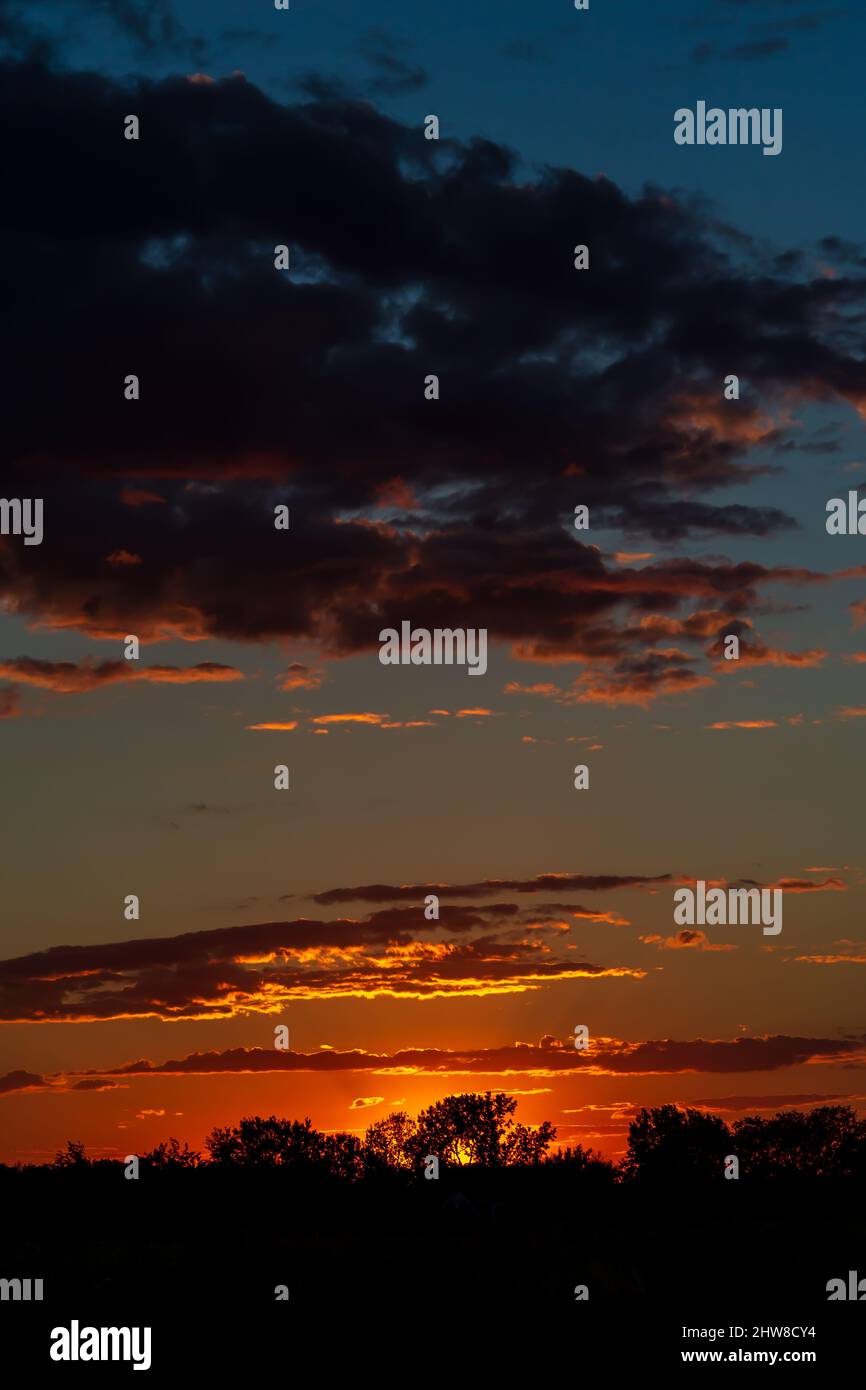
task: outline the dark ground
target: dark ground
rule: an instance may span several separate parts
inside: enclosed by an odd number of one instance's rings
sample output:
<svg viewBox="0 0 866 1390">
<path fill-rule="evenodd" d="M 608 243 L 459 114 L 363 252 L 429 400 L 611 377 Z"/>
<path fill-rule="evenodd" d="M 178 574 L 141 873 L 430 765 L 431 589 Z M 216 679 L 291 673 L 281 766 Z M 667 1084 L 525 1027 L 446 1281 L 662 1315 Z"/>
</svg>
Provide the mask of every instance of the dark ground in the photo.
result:
<svg viewBox="0 0 866 1390">
<path fill-rule="evenodd" d="M 815 1350 L 818 1363 L 781 1368 L 799 1376 L 862 1375 L 866 1302 L 827 1302 L 826 1282 L 854 1270 L 866 1278 L 866 1212 L 859 1183 L 822 1181 L 729 1182 L 673 1189 L 609 1183 L 551 1168 L 443 1174 L 438 1181 L 372 1180 L 351 1184 L 272 1171 L 143 1172 L 137 1181 L 124 1180 L 120 1166 L 107 1170 L 2 1172 L 1 1277 L 43 1277 L 43 1304 L 0 1302 L 1 1367 L 18 1354 L 27 1373 L 115 1379 L 133 1374 L 130 1365 L 58 1365 L 48 1359 L 49 1330 L 76 1317 L 81 1324 L 153 1327 L 153 1382 L 168 1383 L 178 1372 L 228 1382 L 236 1371 L 295 1380 L 303 1360 L 357 1374 L 391 1356 L 408 1337 L 414 1379 L 429 1380 L 435 1362 L 454 1371 L 477 1352 L 488 1374 L 503 1373 L 521 1350 L 544 1358 L 555 1343 L 566 1346 L 574 1376 L 593 1352 L 611 1367 L 705 1374 L 705 1368 L 682 1367 L 679 1349 Z M 747 1327 L 747 1339 L 681 1340 L 683 1327 Z M 753 1326 L 815 1326 L 817 1335 L 800 1340 L 753 1338 Z M 748 1367 L 747 1374 L 775 1374 L 780 1366 Z M 288 1285 L 289 1302 L 275 1302 L 274 1288 Z M 587 1284 L 590 1300 L 576 1303 L 574 1289 Z M 404 1378 L 395 1361 L 387 1380 Z"/>
</svg>

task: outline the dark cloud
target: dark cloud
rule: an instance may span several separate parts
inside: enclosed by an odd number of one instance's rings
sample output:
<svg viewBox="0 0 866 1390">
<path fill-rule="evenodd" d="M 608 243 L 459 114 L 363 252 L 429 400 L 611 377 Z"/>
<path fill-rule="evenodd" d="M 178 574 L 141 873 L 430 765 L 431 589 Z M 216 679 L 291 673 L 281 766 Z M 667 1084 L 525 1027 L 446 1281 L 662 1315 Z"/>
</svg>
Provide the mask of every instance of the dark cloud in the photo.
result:
<svg viewBox="0 0 866 1390">
<path fill-rule="evenodd" d="M 790 46 L 789 41 L 782 37 L 769 37 L 763 39 L 741 42 L 726 52 L 725 56 L 738 60 L 757 60 L 773 56 L 787 50 Z"/>
<path fill-rule="evenodd" d="M 20 1091 L 48 1087 L 50 1083 L 42 1076 L 22 1070 L 14 1070 L 0 1077 L 0 1095 Z"/>
<path fill-rule="evenodd" d="M 600 875 L 549 873 L 526 879 L 492 879 L 461 884 L 432 883 L 409 885 L 392 885 L 380 884 L 330 889 L 310 896 L 310 900 L 322 905 L 350 902 L 391 902 L 409 899 L 421 904 L 428 894 L 435 894 L 441 898 L 484 898 L 503 892 L 529 893 L 546 892 L 610 891 L 614 889 L 676 884 L 679 880 L 670 874 L 654 875 Z"/>
<path fill-rule="evenodd" d="M 794 525 L 780 508 L 720 504 L 700 494 L 755 478 L 751 447 L 782 445 L 791 400 L 866 401 L 866 376 L 848 329 L 866 299 L 866 279 L 856 273 L 809 279 L 800 262 L 770 258 L 747 237 L 724 228 L 705 206 L 650 188 L 630 199 L 608 180 L 550 166 L 527 174 L 510 151 L 485 139 L 425 141 L 423 132 L 320 85 L 315 99 L 279 104 L 245 80 L 129 82 L 53 69 L 32 55 L 0 73 L 0 118 L 17 131 L 7 159 L 2 271 L 9 339 L 18 345 L 4 372 L 3 451 L 10 489 L 45 497 L 46 539 L 40 547 L 0 546 L 0 598 L 25 620 L 106 636 L 305 640 L 332 656 L 374 649 L 383 626 L 482 627 L 522 659 L 583 661 L 592 670 L 575 699 L 643 703 L 707 684 L 702 655 L 647 656 L 641 615 L 681 613 L 710 599 L 743 618 L 767 583 L 820 583 L 805 570 L 679 559 L 620 570 L 571 527 L 576 499 L 590 507 L 594 522 L 676 543 L 693 535 L 770 536 Z M 733 361 L 762 409 L 721 397 Z M 573 270 L 574 228 L 592 249 L 591 272 Z M 274 531 L 273 507 L 291 505 L 291 533 Z M 122 140 L 123 116 L 140 116 L 142 140 Z M 290 245 L 291 271 L 274 271 L 274 245 Z M 123 399 L 124 375 L 140 377 L 141 400 Z M 441 399 L 424 400 L 424 377 L 439 374 Z M 64 265 L 62 297 L 43 267 Z"/>
<path fill-rule="evenodd" d="M 375 70 L 376 75 L 368 84 L 369 93 L 387 96 L 397 96 L 418 90 L 428 82 L 427 73 L 421 66 L 408 62 L 404 55 L 411 51 L 413 45 L 407 41 L 396 39 L 379 28 L 372 27 L 363 34 L 359 46 L 359 51 L 364 60 Z"/>
<path fill-rule="evenodd" d="M 704 42 L 696 46 L 691 55 L 694 61 L 703 62 L 713 58 L 736 62 L 759 60 L 774 56 L 789 49 L 791 44 L 788 39 L 780 36 L 776 36 L 742 42 L 721 50 L 711 42 Z"/>
<path fill-rule="evenodd" d="M 0 54 L 7 54 L 17 57 L 23 56 L 33 61 L 47 64 L 56 58 L 58 45 L 56 35 L 52 36 L 33 25 L 33 7 L 26 5 L 25 0 L 0 0 Z"/>
<path fill-rule="evenodd" d="M 201 1052 L 159 1063 L 143 1058 L 120 1066 L 69 1074 L 58 1073 L 49 1080 L 19 1071 L 0 1080 L 0 1092 L 45 1085 L 58 1094 L 69 1090 L 112 1089 L 123 1084 L 119 1078 L 154 1075 L 214 1075 L 234 1073 L 312 1072 L 317 1073 L 362 1072 L 385 1074 L 512 1076 L 522 1074 L 601 1076 L 690 1074 L 730 1075 L 778 1071 L 815 1062 L 852 1068 L 866 1064 L 866 1035 L 838 1039 L 769 1035 L 710 1041 L 705 1039 L 626 1041 L 612 1038 L 593 1038 L 587 1051 L 574 1048 L 574 1040 L 545 1035 L 537 1044 L 521 1042 L 503 1046 L 447 1049 L 435 1047 L 401 1049 L 391 1053 L 376 1053 L 359 1048 L 340 1050 L 328 1047 L 311 1054 L 257 1047 Z M 804 1093 L 716 1097 L 682 1102 L 712 1109 L 739 1111 L 788 1108 L 838 1099 L 858 1099 L 862 1097 Z M 580 1109 L 636 1109 L 632 1102 L 620 1101 L 607 1106 L 591 1105 Z"/>
<path fill-rule="evenodd" d="M 202 36 L 190 33 L 178 18 L 169 0 L 57 0 L 50 8 L 51 18 L 62 27 L 48 31 L 40 27 L 42 17 L 24 0 L 0 0 L 0 43 L 16 54 L 24 54 L 44 60 L 57 59 L 67 38 L 78 37 L 82 27 L 107 23 L 127 41 L 136 60 L 144 63 L 153 58 L 175 58 L 199 64 L 206 60 L 207 44 Z"/>
<path fill-rule="evenodd" d="M 102 14 L 108 15 L 118 29 L 130 42 L 136 57 L 143 58 L 157 54 L 189 58 L 194 61 L 204 61 L 207 45 L 202 37 L 190 34 L 177 18 L 169 0 L 65 0 L 67 5 L 90 17 Z"/>
<path fill-rule="evenodd" d="M 0 1095 L 37 1090 L 50 1091 L 56 1094 L 63 1094 L 69 1092 L 102 1092 L 121 1088 L 121 1083 L 103 1078 L 87 1077 L 80 1080 L 58 1076 L 49 1078 L 22 1070 L 17 1070 L 0 1077 Z"/>
<path fill-rule="evenodd" d="M 777 1111 L 801 1107 L 814 1104 L 826 1104 L 836 1101 L 860 1100 L 864 1097 L 847 1093 L 842 1094 L 832 1093 L 793 1093 L 795 1094 L 741 1095 L 714 1097 L 687 1101 L 687 1105 L 702 1107 L 715 1112 L 724 1111 L 738 1112 L 768 1110 Z"/>
<path fill-rule="evenodd" d="M 622 503 L 618 515 L 615 511 L 607 515 L 608 524 L 618 525 L 625 533 L 648 533 L 663 541 L 680 540 L 691 535 L 716 535 L 721 534 L 768 535 L 795 528 L 796 522 L 776 507 L 749 507 L 736 504 L 724 507 L 683 500 L 659 505 L 648 499 L 639 499 Z"/>
<path fill-rule="evenodd" d="M 201 1074 L 227 1072 L 313 1071 L 318 1072 L 357 1071 L 387 1072 L 398 1068 L 428 1074 L 478 1073 L 483 1075 L 520 1073 L 657 1074 L 700 1072 L 723 1074 L 774 1071 L 815 1061 L 862 1065 L 866 1058 L 866 1035 L 848 1040 L 771 1035 L 715 1041 L 701 1040 L 628 1042 L 612 1039 L 595 1040 L 587 1052 L 574 1049 L 573 1039 L 562 1041 L 546 1036 L 539 1044 L 519 1043 L 504 1047 L 459 1049 L 421 1048 L 403 1049 L 391 1054 L 377 1054 L 358 1049 L 343 1051 L 328 1049 L 308 1054 L 252 1048 L 203 1053 L 161 1063 L 140 1060 L 105 1074 L 120 1076 L 139 1074 Z"/>
<path fill-rule="evenodd" d="M 79 946 L 61 946 L 0 962 L 0 1021 L 75 1021 L 130 1018 L 199 1019 L 232 1017 L 242 1012 L 274 1013 L 290 999 L 390 996 L 415 999 L 534 990 L 556 980 L 602 977 L 644 977 L 644 970 L 587 962 L 566 949 L 554 950 L 538 931 L 525 934 L 517 927 L 513 905 L 484 909 L 444 906 L 439 924 L 425 921 L 421 900 L 414 909 L 388 908 L 361 920 L 345 918 L 325 922 L 299 919 L 155 938 Z M 437 939 L 439 928 L 459 940 Z"/>
<path fill-rule="evenodd" d="M 790 45 L 787 36 L 813 32 L 836 19 L 850 16 L 851 11 L 846 7 L 832 8 L 827 4 L 799 13 L 792 12 L 802 4 L 808 5 L 808 0 L 723 0 L 724 4 L 735 6 L 742 12 L 751 11 L 753 18 L 748 27 L 754 37 L 742 40 L 736 45 L 723 47 L 708 41 L 699 45 L 692 53 L 692 58 L 699 62 L 713 56 L 732 61 L 760 59 L 788 49 Z M 720 14 L 717 7 L 710 7 L 710 12 L 689 21 L 688 27 L 693 29 L 722 28 L 728 33 L 730 20 L 733 16 Z M 737 18 L 737 24 L 747 16 L 742 13 Z"/>
</svg>

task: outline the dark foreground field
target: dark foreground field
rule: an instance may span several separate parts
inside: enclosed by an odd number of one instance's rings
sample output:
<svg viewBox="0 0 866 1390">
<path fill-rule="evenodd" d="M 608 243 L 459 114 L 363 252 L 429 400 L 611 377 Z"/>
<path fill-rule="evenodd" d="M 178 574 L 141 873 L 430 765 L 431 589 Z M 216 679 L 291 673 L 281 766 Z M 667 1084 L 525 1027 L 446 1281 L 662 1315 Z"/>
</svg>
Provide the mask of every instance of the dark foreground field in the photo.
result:
<svg viewBox="0 0 866 1390">
<path fill-rule="evenodd" d="M 447 1366 L 468 1337 L 468 1356 L 489 1342 L 489 1372 L 503 1372 L 512 1353 L 564 1339 L 581 1361 L 592 1352 L 610 1364 L 665 1368 L 680 1363 L 679 1348 L 718 1348 L 723 1342 L 682 1338 L 682 1326 L 747 1329 L 738 1346 L 816 1351 L 818 1364 L 796 1367 L 801 1376 L 861 1364 L 866 1302 L 828 1301 L 828 1280 L 866 1277 L 866 1214 L 859 1180 L 801 1179 L 677 1184 L 611 1183 L 604 1172 L 575 1173 L 566 1165 L 495 1171 L 445 1169 L 437 1181 L 392 1173 L 354 1183 L 272 1169 L 227 1170 L 215 1165 L 184 1171 L 144 1172 L 137 1181 L 124 1180 L 120 1164 L 81 1170 L 34 1169 L 2 1172 L 2 1275 L 44 1279 L 42 1304 L 0 1303 L 3 1359 L 20 1354 L 25 1366 L 55 1378 L 128 1376 L 130 1365 L 57 1366 L 48 1359 L 50 1328 L 77 1318 L 81 1324 L 148 1325 L 153 1328 L 153 1378 L 159 1383 L 173 1371 L 194 1374 L 254 1365 L 269 1375 L 309 1354 L 322 1364 L 358 1370 L 405 1335 L 424 1354 L 414 1373 L 424 1375 L 428 1356 Z M 816 1328 L 815 1338 L 754 1338 L 754 1326 Z M 588 1300 L 575 1300 L 578 1285 L 586 1285 Z M 288 1288 L 288 1300 L 274 1297 L 281 1284 Z"/>
</svg>

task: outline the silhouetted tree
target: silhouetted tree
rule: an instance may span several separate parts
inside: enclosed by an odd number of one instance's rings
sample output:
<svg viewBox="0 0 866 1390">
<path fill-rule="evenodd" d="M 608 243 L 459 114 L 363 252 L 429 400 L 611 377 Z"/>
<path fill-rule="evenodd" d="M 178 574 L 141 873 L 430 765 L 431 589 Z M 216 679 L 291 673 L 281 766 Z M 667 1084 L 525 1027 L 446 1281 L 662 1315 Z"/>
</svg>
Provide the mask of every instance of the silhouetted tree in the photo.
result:
<svg viewBox="0 0 866 1390">
<path fill-rule="evenodd" d="M 162 1142 L 143 1156 L 144 1160 L 152 1167 L 160 1169 L 185 1169 L 197 1167 L 201 1161 L 201 1153 L 189 1149 L 187 1142 L 181 1146 L 177 1138 L 172 1137 L 166 1142 Z"/>
<path fill-rule="evenodd" d="M 211 1163 L 225 1165 L 239 1162 L 240 1146 L 240 1140 L 239 1131 L 232 1127 L 215 1127 L 208 1135 L 205 1141 L 205 1146 L 208 1151 Z"/>
<path fill-rule="evenodd" d="M 597 1151 L 577 1144 L 574 1148 L 569 1146 L 545 1156 L 544 1163 L 559 1168 L 567 1168 L 577 1174 L 590 1174 L 598 1178 L 602 1178 L 612 1183 L 616 1180 L 617 1174 L 616 1166 Z"/>
<path fill-rule="evenodd" d="M 325 1136 L 313 1128 L 311 1120 L 307 1117 L 303 1122 L 286 1120 L 273 1116 L 267 1117 L 244 1117 L 238 1126 L 214 1129 L 204 1141 L 213 1162 L 243 1167 L 270 1167 L 294 1165 L 300 1167 L 325 1166 Z"/>
<path fill-rule="evenodd" d="M 808 1112 L 796 1110 L 782 1111 L 771 1117 L 747 1116 L 733 1125 L 733 1150 L 741 1159 L 743 1173 L 757 1178 L 790 1175 L 817 1177 L 847 1177 L 862 1172 L 866 1163 L 866 1122 L 858 1120 L 852 1107 L 844 1105 L 825 1105 Z"/>
<path fill-rule="evenodd" d="M 517 1106 L 517 1099 L 500 1092 L 483 1094 L 471 1093 L 448 1097 L 436 1102 L 419 1114 L 415 1131 L 409 1142 L 409 1151 L 416 1166 L 428 1155 L 436 1155 L 442 1164 L 454 1166 L 473 1164 L 490 1168 L 516 1164 L 533 1165 L 540 1162 L 556 1131 L 548 1120 L 534 1129 L 517 1123 L 512 1118 Z"/>
<path fill-rule="evenodd" d="M 363 1176 L 364 1168 L 362 1142 L 357 1136 L 346 1132 L 339 1132 L 323 1136 L 321 1163 L 330 1175 L 344 1180 L 355 1181 Z"/>
<path fill-rule="evenodd" d="M 625 1177 L 662 1183 L 676 1183 L 718 1178 L 722 1175 L 725 1155 L 736 1152 L 731 1134 L 725 1122 L 717 1116 L 694 1109 L 669 1104 L 654 1108 L 642 1108 L 629 1127 L 628 1149 L 621 1168 Z"/>
<path fill-rule="evenodd" d="M 83 1142 L 68 1140 L 65 1150 L 57 1152 L 51 1167 L 65 1169 L 90 1167 L 90 1162 L 87 1158 Z"/>
<path fill-rule="evenodd" d="M 372 1173 L 393 1170 L 408 1170 L 413 1166 L 414 1142 L 416 1131 L 415 1121 L 405 1112 L 398 1111 L 372 1123 L 365 1133 L 363 1144 L 363 1157 L 365 1170 Z"/>
<path fill-rule="evenodd" d="M 272 1117 L 244 1117 L 238 1126 L 214 1129 L 205 1141 L 212 1163 L 241 1167 L 293 1168 L 297 1171 L 316 1172 L 350 1180 L 358 1179 L 363 1173 L 362 1143 L 357 1136 L 344 1132 L 325 1135 L 314 1128 L 309 1117 L 301 1122 Z"/>
</svg>

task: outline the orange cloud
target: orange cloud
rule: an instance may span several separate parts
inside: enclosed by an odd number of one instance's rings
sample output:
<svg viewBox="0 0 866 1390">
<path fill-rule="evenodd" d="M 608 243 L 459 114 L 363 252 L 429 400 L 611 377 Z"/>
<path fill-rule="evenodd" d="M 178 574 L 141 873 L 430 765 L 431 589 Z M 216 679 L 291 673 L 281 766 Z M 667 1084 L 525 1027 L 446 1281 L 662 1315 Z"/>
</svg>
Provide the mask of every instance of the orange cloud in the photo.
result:
<svg viewBox="0 0 866 1390">
<path fill-rule="evenodd" d="M 207 662 L 191 667 L 154 666 L 142 667 L 131 661 L 113 661 L 98 663 L 86 660 L 79 665 L 71 662 L 53 662 L 30 658 L 20 658 L 0 663 L 0 677 L 60 694 L 78 694 L 112 684 L 143 682 L 170 684 L 186 684 L 202 682 L 231 682 L 245 679 L 243 673 L 233 667 Z"/>
<path fill-rule="evenodd" d="M 563 908 L 569 917 L 579 920 L 587 920 L 595 923 L 611 925 L 630 925 L 631 920 L 613 911 L 603 912 L 596 912 L 581 908 Z M 567 929 L 569 924 L 563 924 Z"/>
<path fill-rule="evenodd" d="M 282 679 L 278 689 L 288 691 L 299 689 L 307 689 L 312 690 L 320 687 L 324 678 L 324 672 L 319 669 L 309 667 L 299 663 L 292 663 Z"/>
<path fill-rule="evenodd" d="M 822 965 L 832 965 L 845 963 L 866 964 L 866 951 L 855 954 L 834 954 L 798 956 L 794 958 L 797 963 L 806 963 Z"/>
<path fill-rule="evenodd" d="M 313 724 L 321 726 L 346 724 L 350 725 L 355 724 L 387 730 L 437 727 L 431 720 L 410 720 L 406 721 L 392 720 L 386 713 L 360 712 L 314 716 L 312 720 Z M 328 732 L 326 728 L 315 728 L 316 733 Z"/>
<path fill-rule="evenodd" d="M 134 554 L 122 549 L 114 551 L 106 557 L 107 563 L 119 567 L 140 565 L 142 562 L 141 556 Z"/>
<path fill-rule="evenodd" d="M 261 723 L 245 726 L 247 730 L 254 731 L 290 731 L 296 729 L 298 725 L 298 721 L 286 721 L 278 722 L 274 721 Z"/>
<path fill-rule="evenodd" d="M 646 935 L 639 938 L 644 944 L 656 946 L 658 950 L 681 949 L 693 949 L 709 952 L 729 952 L 738 949 L 735 944 L 711 943 L 709 939 L 704 932 L 691 929 L 684 929 L 678 933 L 669 937 L 658 935 Z"/>
<path fill-rule="evenodd" d="M 121 490 L 120 499 L 123 504 L 130 507 L 139 507 L 150 503 L 165 504 L 167 499 L 152 491 L 125 487 Z"/>
<path fill-rule="evenodd" d="M 21 717 L 23 712 L 20 708 L 20 697 L 17 688 L 10 686 L 0 691 L 0 720 Z"/>
<path fill-rule="evenodd" d="M 312 721 L 315 725 L 324 725 L 344 723 L 355 723 L 369 725 L 380 725 L 390 717 L 386 714 L 365 712 L 363 713 L 348 713 L 330 714 L 315 716 Z"/>
<path fill-rule="evenodd" d="M 58 947 L 0 963 L 0 1022 L 73 1022 L 141 1018 L 185 1019 L 232 1018 L 248 1013 L 278 1013 L 289 1000 L 395 997 L 407 1000 L 525 993 L 559 981 L 600 978 L 645 978 L 645 970 L 602 965 L 556 953 L 549 942 L 539 937 L 517 939 L 507 928 L 517 909 L 508 903 L 482 907 L 442 905 L 440 926 L 458 939 L 438 941 L 412 939 L 409 933 L 429 930 L 414 905 L 373 912 L 367 919 L 344 918 L 325 921 L 300 919 L 80 947 Z"/>
<path fill-rule="evenodd" d="M 617 673 L 610 677 L 587 673 L 577 682 L 571 700 L 576 703 L 602 703 L 612 707 L 623 705 L 634 705 L 646 708 L 656 699 L 666 695 L 680 694 L 713 685 L 713 678 L 700 675 L 679 662 L 664 666 L 661 661 L 650 662 L 647 658 L 644 671 Z M 651 653 L 652 658 L 664 658 L 664 653 Z M 683 663 L 690 659 L 682 658 Z"/>
<path fill-rule="evenodd" d="M 536 694 L 544 696 L 563 695 L 563 690 L 558 686 L 551 683 L 538 683 L 530 685 L 524 685 L 516 681 L 509 681 L 504 688 L 504 694 Z"/>
<path fill-rule="evenodd" d="M 709 435 L 713 441 L 744 445 L 755 445 L 770 436 L 776 427 L 772 419 L 739 403 L 734 409 L 717 395 L 704 395 L 694 391 L 689 393 L 684 392 L 673 400 L 667 414 L 666 423 L 678 433 L 694 443 L 701 435 Z"/>
<path fill-rule="evenodd" d="M 768 720 L 762 721 L 719 721 L 705 727 L 710 730 L 729 730 L 734 728 L 749 729 L 765 729 L 778 727 L 776 721 Z"/>
<path fill-rule="evenodd" d="M 820 666 L 828 656 L 827 649 L 812 649 L 802 652 L 789 652 L 772 648 L 754 640 L 750 644 L 740 641 L 738 660 L 727 660 L 722 657 L 714 661 L 714 668 L 719 671 L 735 672 L 737 668 L 765 665 L 778 667 L 811 668 Z"/>
<path fill-rule="evenodd" d="M 389 721 L 378 726 L 384 729 L 407 728 L 420 728 L 437 727 L 434 721 L 416 720 L 410 721 Z"/>
<path fill-rule="evenodd" d="M 778 888 L 789 893 L 801 893 L 827 891 L 847 891 L 847 886 L 844 881 L 838 878 L 830 878 L 814 883 L 809 881 L 788 877 L 782 877 L 777 882 L 762 886 L 773 888 Z"/>
<path fill-rule="evenodd" d="M 380 509 L 395 508 L 403 510 L 410 510 L 417 509 L 420 505 L 410 485 L 403 478 L 395 477 L 378 485 L 375 491 L 376 501 L 375 506 Z"/>
</svg>

